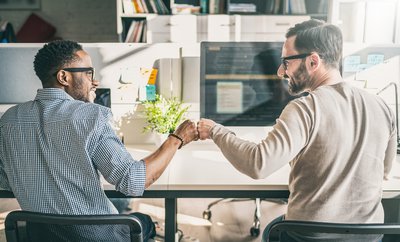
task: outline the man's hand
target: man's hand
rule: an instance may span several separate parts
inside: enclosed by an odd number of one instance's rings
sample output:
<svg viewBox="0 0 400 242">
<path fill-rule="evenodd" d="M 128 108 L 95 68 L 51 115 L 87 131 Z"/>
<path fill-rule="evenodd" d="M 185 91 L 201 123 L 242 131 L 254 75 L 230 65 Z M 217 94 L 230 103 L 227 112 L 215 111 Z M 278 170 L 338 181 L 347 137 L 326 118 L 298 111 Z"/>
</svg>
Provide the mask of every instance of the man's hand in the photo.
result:
<svg viewBox="0 0 400 242">
<path fill-rule="evenodd" d="M 93 80 L 92 83 L 92 87 L 89 94 L 89 102 L 93 103 L 96 97 L 96 93 L 95 92 L 100 83 L 98 80 Z"/>
<path fill-rule="evenodd" d="M 204 140 L 210 138 L 211 133 L 211 129 L 217 124 L 212 120 L 208 119 L 201 119 L 197 124 L 197 128 L 199 136 L 199 139 Z"/>
<path fill-rule="evenodd" d="M 183 139 L 183 145 L 185 145 L 189 143 L 194 140 L 197 140 L 198 138 L 198 132 L 196 126 L 196 124 L 190 120 L 186 120 L 178 126 L 174 133 Z"/>
</svg>

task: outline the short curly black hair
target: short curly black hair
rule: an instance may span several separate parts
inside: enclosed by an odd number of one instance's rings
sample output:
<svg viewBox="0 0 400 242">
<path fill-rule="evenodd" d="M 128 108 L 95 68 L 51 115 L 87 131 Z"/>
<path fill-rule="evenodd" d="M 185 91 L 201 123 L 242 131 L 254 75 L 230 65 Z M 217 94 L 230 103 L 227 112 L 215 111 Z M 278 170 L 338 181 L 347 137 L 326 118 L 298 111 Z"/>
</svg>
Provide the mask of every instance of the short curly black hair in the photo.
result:
<svg viewBox="0 0 400 242">
<path fill-rule="evenodd" d="M 34 69 L 36 74 L 41 81 L 44 88 L 49 87 L 54 87 L 55 79 L 53 75 L 58 70 L 64 67 L 65 65 L 78 60 L 78 56 L 75 53 L 80 50 L 83 50 L 81 45 L 74 41 L 68 40 L 58 40 L 47 43 L 43 46 L 38 52 L 35 57 L 34 62 Z"/>
</svg>

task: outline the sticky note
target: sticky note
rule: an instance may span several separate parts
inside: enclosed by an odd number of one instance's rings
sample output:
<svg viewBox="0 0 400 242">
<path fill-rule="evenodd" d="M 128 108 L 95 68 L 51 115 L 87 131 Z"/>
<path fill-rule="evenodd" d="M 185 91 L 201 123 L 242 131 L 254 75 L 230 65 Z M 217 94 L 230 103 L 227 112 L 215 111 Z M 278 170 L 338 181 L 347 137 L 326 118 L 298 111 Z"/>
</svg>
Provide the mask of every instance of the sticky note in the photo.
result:
<svg viewBox="0 0 400 242">
<path fill-rule="evenodd" d="M 158 69 L 153 68 L 151 71 L 150 75 L 149 76 L 148 83 L 146 84 L 151 85 L 155 85 L 156 80 L 158 71 Z"/>
<path fill-rule="evenodd" d="M 371 65 L 375 65 L 380 64 L 384 62 L 384 55 L 382 54 L 369 54 L 367 57 L 367 64 Z"/>
<path fill-rule="evenodd" d="M 343 65 L 343 71 L 346 72 L 356 72 L 359 70 L 358 67 L 360 65 L 361 61 L 361 57 L 358 55 L 351 55 L 353 56 L 348 56 L 344 58 Z"/>
<path fill-rule="evenodd" d="M 152 101 L 156 99 L 156 89 L 155 85 L 146 85 L 146 99 Z"/>
</svg>

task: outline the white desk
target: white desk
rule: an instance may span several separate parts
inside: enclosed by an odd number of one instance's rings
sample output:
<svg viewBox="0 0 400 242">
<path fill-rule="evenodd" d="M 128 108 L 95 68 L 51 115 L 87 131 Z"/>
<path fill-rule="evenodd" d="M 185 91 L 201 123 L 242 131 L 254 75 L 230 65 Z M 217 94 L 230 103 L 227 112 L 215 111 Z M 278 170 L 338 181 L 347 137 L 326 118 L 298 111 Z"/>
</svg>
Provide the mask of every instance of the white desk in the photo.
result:
<svg viewBox="0 0 400 242">
<path fill-rule="evenodd" d="M 289 166 L 288 165 L 277 171 L 265 179 L 255 180 L 237 171 L 223 156 L 216 146 L 211 142 L 207 141 L 203 142 L 193 143 L 178 151 L 168 167 L 161 177 L 151 186 L 145 192 L 143 197 L 154 198 L 165 198 L 165 221 L 166 241 L 174 241 L 176 228 L 177 198 L 183 198 L 286 198 L 289 196 L 288 187 L 288 182 Z M 384 182 L 383 195 L 384 199 L 400 199 L 400 155 L 394 164 L 390 180 Z M 134 158 L 139 159 L 143 158 L 156 149 L 154 145 L 141 145 L 129 146 L 128 144 L 127 148 Z M 105 185 L 106 192 L 107 196 L 117 198 L 125 197 L 124 195 L 115 191 L 111 185 Z M 0 198 L 13 197 L 12 192 L 0 191 Z"/>
<path fill-rule="evenodd" d="M 255 180 L 239 172 L 224 158 L 222 154 L 214 144 L 210 142 L 204 142 L 200 143 L 193 143 L 178 151 L 165 171 L 159 179 L 145 191 L 143 197 L 161 198 L 165 198 L 165 235 L 166 241 L 174 241 L 175 232 L 177 229 L 176 213 L 177 215 L 177 198 L 255 198 L 259 197 L 264 198 L 286 198 L 289 196 L 288 187 L 288 182 L 289 166 L 283 168 L 273 174 L 265 179 L 259 180 Z M 142 159 L 157 148 L 152 145 L 137 145 L 126 147 L 135 159 Z M 111 190 L 113 188 L 105 185 L 107 196 L 112 197 L 124 197 L 123 195 Z"/>
<path fill-rule="evenodd" d="M 260 180 L 255 180 L 237 171 L 225 158 L 214 143 L 207 141 L 190 144 L 177 152 L 175 156 L 163 174 L 153 185 L 148 188 L 146 196 L 154 197 L 157 194 L 150 194 L 153 190 L 166 199 L 165 204 L 166 231 L 167 241 L 173 241 L 174 231 L 176 231 L 176 222 L 177 198 L 254 198 L 258 197 L 263 198 L 287 198 L 289 194 L 288 189 L 288 177 L 290 169 L 289 165 L 285 166 L 268 177 Z M 400 199 L 400 156 L 398 156 L 388 181 L 384 181 L 383 194 L 383 199 Z M 157 148 L 151 145 L 126 146 L 135 159 L 139 159 L 146 156 Z"/>
<path fill-rule="evenodd" d="M 283 189 L 287 190 L 288 178 L 290 170 L 289 164 L 264 179 L 255 180 L 237 171 L 225 158 L 219 150 L 217 146 L 211 142 L 199 142 L 197 143 L 192 143 L 178 151 L 169 165 L 163 174 L 153 185 L 149 187 L 149 190 L 159 190 L 160 188 L 168 190 L 201 190 L 204 188 L 211 190 L 220 190 L 221 188 L 225 190 L 238 190 L 238 188 L 252 190 L 273 189 Z M 395 195 L 400 196 L 400 155 L 398 155 L 397 160 L 394 164 L 388 181 L 384 181 L 383 188 L 384 195 Z M 129 146 L 126 147 L 135 159 L 139 159 L 146 156 L 157 148 L 152 145 L 139 145 Z"/>
</svg>

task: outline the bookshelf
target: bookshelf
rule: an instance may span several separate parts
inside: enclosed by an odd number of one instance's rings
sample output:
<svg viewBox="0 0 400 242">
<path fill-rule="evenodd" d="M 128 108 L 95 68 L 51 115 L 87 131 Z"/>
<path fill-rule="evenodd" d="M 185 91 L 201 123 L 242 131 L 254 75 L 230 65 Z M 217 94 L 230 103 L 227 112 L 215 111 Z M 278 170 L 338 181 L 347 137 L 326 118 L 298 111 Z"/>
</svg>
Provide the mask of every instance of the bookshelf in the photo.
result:
<svg viewBox="0 0 400 242">
<path fill-rule="evenodd" d="M 147 20 L 156 16 L 161 15 L 169 15 L 171 10 L 170 6 L 171 4 L 170 0 L 116 0 L 117 8 L 117 30 L 119 37 L 119 42 L 147 42 Z"/>
<path fill-rule="evenodd" d="M 188 4 L 201 7 L 201 13 L 206 14 L 243 14 L 266 15 L 304 15 L 306 14 L 319 19 L 327 20 L 329 0 L 175 0 L 174 4 Z"/>
<path fill-rule="evenodd" d="M 265 34 L 256 28 L 254 33 L 249 33 L 245 29 L 249 26 L 251 30 L 253 25 L 267 25 L 266 21 L 274 23 L 275 20 L 277 26 L 284 23 L 286 31 L 288 23 L 291 25 L 301 21 L 305 20 L 304 16 L 320 19 L 327 21 L 327 17 L 330 0 L 117 0 L 118 33 L 120 42 L 144 42 L 148 43 L 167 42 L 199 42 L 205 40 L 238 41 L 253 40 L 269 40 L 270 33 Z M 200 7 L 200 14 L 170 14 L 179 6 L 187 6 Z M 274 32 L 274 36 L 281 36 L 282 30 L 267 29 L 261 31 Z M 137 32 L 141 37 L 133 36 Z M 132 28 L 140 28 L 137 30 L 132 30 Z M 245 36 L 241 37 L 243 30 Z"/>
</svg>

